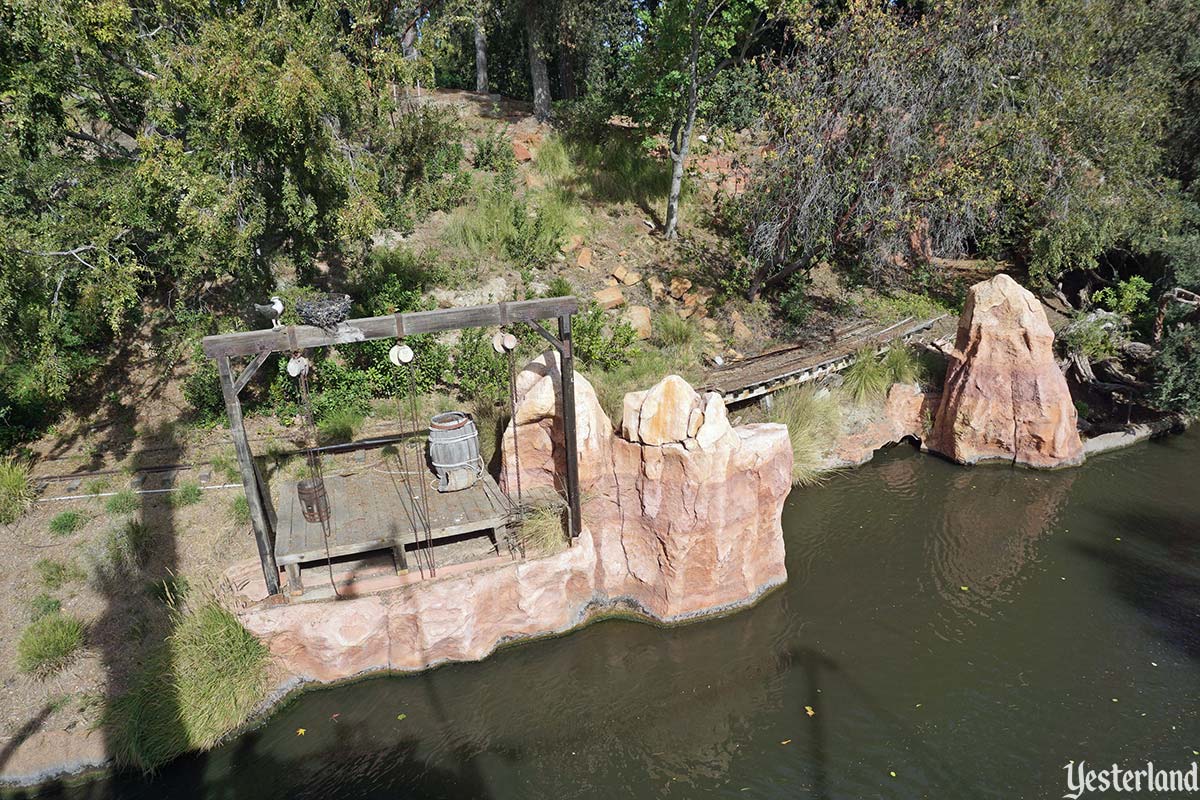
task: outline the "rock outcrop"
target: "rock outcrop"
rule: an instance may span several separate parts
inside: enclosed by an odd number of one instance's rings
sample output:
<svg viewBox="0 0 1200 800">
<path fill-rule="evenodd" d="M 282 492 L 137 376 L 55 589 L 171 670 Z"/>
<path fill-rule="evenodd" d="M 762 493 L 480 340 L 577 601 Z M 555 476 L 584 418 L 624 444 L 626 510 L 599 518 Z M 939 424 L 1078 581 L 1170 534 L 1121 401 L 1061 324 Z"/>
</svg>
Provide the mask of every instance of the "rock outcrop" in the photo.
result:
<svg viewBox="0 0 1200 800">
<path fill-rule="evenodd" d="M 971 287 L 960 321 L 955 348 L 950 354 L 944 389 L 927 447 L 963 464 L 1002 459 L 1033 467 L 1049 468 L 1077 464 L 1083 460 L 1083 446 L 1077 430 L 1077 415 L 1065 380 L 1053 356 L 1054 336 L 1044 312 L 1034 295 L 1003 273 Z"/>
<path fill-rule="evenodd" d="M 845 426 L 841 435 L 837 436 L 825 458 L 823 468 L 830 469 L 859 466 L 871 460 L 877 450 L 910 438 L 922 444 L 928 436 L 930 425 L 940 397 L 922 391 L 918 385 L 910 383 L 897 383 L 891 385 L 880 413 L 858 424 Z"/>
<path fill-rule="evenodd" d="M 631 437 L 618 436 L 585 377 L 575 374 L 576 428 L 584 529 L 572 547 L 554 555 L 513 561 L 506 558 L 440 570 L 437 577 L 342 601 L 280 605 L 253 604 L 238 613 L 247 629 L 266 641 L 286 681 L 332 681 L 375 670 L 419 670 L 443 662 L 484 658 L 502 643 L 564 632 L 611 610 L 633 612 L 666 623 L 746 606 L 786 579 L 780 512 L 789 490 L 792 452 L 784 425 L 731 426 L 719 394 L 698 395 L 684 380 L 672 375 L 649 390 L 627 396 L 623 423 Z M 558 405 L 561 375 L 556 354 L 543 354 L 516 377 L 517 413 L 503 440 L 502 484 L 512 493 L 519 479 L 523 492 L 558 485 L 564 472 L 563 433 Z"/>
</svg>

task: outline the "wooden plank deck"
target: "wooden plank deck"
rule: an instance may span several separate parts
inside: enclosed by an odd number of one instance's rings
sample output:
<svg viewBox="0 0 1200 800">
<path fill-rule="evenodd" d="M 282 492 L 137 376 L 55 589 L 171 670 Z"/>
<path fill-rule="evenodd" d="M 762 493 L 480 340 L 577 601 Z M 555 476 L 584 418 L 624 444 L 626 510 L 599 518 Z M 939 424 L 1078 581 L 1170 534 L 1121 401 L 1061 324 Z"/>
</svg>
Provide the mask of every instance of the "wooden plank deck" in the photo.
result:
<svg viewBox="0 0 1200 800">
<path fill-rule="evenodd" d="M 419 549 L 424 546 L 425 536 L 423 499 L 427 499 L 431 535 L 435 540 L 481 531 L 493 531 L 499 539 L 508 523 L 508 512 L 494 479 L 486 472 L 474 486 L 457 492 L 441 493 L 434 488 L 435 479 L 431 472 L 413 480 L 411 499 L 402 475 L 367 470 L 351 476 L 327 475 L 325 481 L 331 513 L 328 554 L 322 524 L 305 521 L 293 480 L 282 484 L 279 493 L 275 551 L 276 562 L 287 570 L 291 591 L 300 591 L 299 566 L 306 564 L 326 561 L 327 555 L 335 558 L 389 549 L 395 554 L 397 571 L 406 568 L 404 549 L 407 544 Z"/>
<path fill-rule="evenodd" d="M 704 389 L 721 393 L 727 404 L 745 402 L 790 386 L 814 380 L 849 366 L 859 349 L 870 345 L 882 350 L 895 340 L 905 340 L 931 327 L 946 315 L 923 320 L 905 319 L 887 326 L 863 324 L 853 328 L 828 347 L 788 347 L 748 358 L 714 369 L 708 375 Z"/>
</svg>

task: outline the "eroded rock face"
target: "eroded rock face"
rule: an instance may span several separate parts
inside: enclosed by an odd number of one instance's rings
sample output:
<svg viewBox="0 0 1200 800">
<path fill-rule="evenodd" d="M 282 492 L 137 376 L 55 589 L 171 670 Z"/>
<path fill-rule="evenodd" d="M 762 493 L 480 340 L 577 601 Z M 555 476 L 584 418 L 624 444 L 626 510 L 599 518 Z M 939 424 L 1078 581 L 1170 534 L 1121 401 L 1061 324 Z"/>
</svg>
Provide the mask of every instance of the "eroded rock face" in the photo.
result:
<svg viewBox="0 0 1200 800">
<path fill-rule="evenodd" d="M 782 504 L 789 490 L 792 453 L 785 426 L 768 424 L 731 427 L 721 397 L 712 393 L 702 397 L 676 376 L 643 393 L 628 421 L 639 436 L 632 441 L 617 435 L 585 377 L 575 374 L 576 409 L 584 530 L 571 547 L 555 555 L 523 561 L 498 560 L 372 595 L 336 602 L 252 607 L 239 613 L 246 628 L 265 640 L 284 671 L 303 680 L 331 681 L 374 670 L 419 670 L 445 661 L 483 659 L 502 642 L 564 632 L 611 608 L 633 609 L 660 621 L 675 621 L 746 605 L 786 579 L 781 521 Z M 560 378 L 558 357 L 550 351 L 529 364 L 517 377 L 517 413 L 503 440 L 504 482 L 515 488 L 519 449 L 521 487 L 556 486 L 562 470 L 563 435 L 557 401 Z M 668 405 L 684 418 L 682 423 L 663 417 Z M 645 444 L 641 432 L 662 444 Z"/>
<path fill-rule="evenodd" d="M 830 469 L 857 466 L 870 461 L 877 450 L 910 438 L 923 443 L 928 436 L 930 424 L 940 399 L 938 395 L 928 395 L 916 384 L 895 383 L 891 386 L 879 415 L 863 425 L 842 434 L 835 439 L 825 461 L 824 467 Z"/>
<path fill-rule="evenodd" d="M 1034 295 L 1003 273 L 970 288 L 958 329 L 955 348 L 950 355 L 944 388 L 928 447 L 964 464 L 990 460 L 1010 460 L 1023 465 L 1046 468 L 1080 464 L 1084 450 L 1077 429 L 1077 415 L 1065 380 L 1052 355 L 1054 336 L 1044 312 Z"/>
</svg>

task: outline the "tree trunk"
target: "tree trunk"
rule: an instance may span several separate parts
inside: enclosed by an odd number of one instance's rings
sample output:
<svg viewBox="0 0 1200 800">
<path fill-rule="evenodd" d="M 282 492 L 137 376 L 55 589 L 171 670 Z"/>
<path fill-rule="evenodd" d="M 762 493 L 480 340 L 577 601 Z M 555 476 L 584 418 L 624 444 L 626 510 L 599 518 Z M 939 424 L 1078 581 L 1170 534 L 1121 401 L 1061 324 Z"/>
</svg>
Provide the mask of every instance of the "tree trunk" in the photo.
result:
<svg viewBox="0 0 1200 800">
<path fill-rule="evenodd" d="M 571 54 L 569 48 L 560 48 L 557 61 L 559 77 L 564 99 L 573 100 L 577 98 L 577 89 L 574 74 L 574 69 L 570 58 Z"/>
<path fill-rule="evenodd" d="M 489 92 L 487 65 L 487 47 L 486 34 L 481 20 L 476 19 L 474 34 L 476 69 L 476 91 L 485 94 Z"/>
<path fill-rule="evenodd" d="M 527 2 L 525 6 L 525 18 L 533 98 L 534 112 L 539 121 L 546 121 L 550 115 L 550 90 L 547 65 L 538 21 L 536 17 L 535 3 Z"/>
</svg>

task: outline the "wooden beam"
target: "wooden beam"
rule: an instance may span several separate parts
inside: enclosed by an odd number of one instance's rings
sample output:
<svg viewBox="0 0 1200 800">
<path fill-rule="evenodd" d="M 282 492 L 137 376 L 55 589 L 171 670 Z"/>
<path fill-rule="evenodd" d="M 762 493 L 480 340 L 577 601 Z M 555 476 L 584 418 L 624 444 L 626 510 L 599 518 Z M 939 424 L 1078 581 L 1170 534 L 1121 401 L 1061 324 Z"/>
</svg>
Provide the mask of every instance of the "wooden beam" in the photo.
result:
<svg viewBox="0 0 1200 800">
<path fill-rule="evenodd" d="M 212 358 L 255 355 L 395 337 L 400 333 L 410 335 L 473 327 L 481 327 L 562 317 L 577 312 L 579 303 L 575 297 L 551 298 L 354 319 L 341 323 L 333 333 L 314 326 L 301 325 L 204 337 L 203 351 Z M 289 327 L 294 331 L 294 342 L 289 339 Z"/>
<path fill-rule="evenodd" d="M 563 342 L 552 334 L 536 321 L 530 320 L 526 323 L 531 326 L 538 334 L 548 342 L 562 355 L 565 351 Z"/>
<path fill-rule="evenodd" d="M 578 537 L 581 531 L 581 514 L 575 412 L 573 353 L 571 337 L 571 315 L 565 314 L 558 318 L 559 338 L 562 343 L 561 368 L 561 382 L 563 409 L 564 437 L 569 526 L 571 539 Z"/>
<path fill-rule="evenodd" d="M 271 595 L 279 593 L 279 576 L 274 553 L 272 529 L 261 495 L 253 457 L 245 431 L 241 405 L 234 387 L 231 364 L 228 356 L 219 356 L 216 360 L 232 436 L 262 567 L 267 590 Z"/>
<path fill-rule="evenodd" d="M 272 353 L 268 351 L 258 353 L 238 377 L 234 383 L 234 390 L 235 394 L 239 394 L 254 376 L 265 361 Z"/>
</svg>

